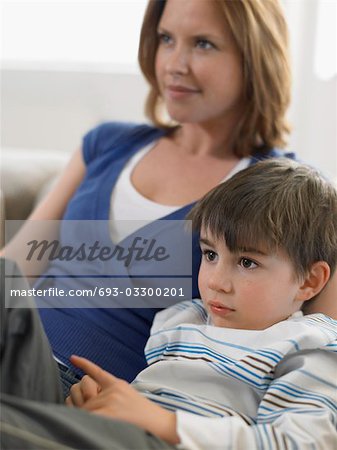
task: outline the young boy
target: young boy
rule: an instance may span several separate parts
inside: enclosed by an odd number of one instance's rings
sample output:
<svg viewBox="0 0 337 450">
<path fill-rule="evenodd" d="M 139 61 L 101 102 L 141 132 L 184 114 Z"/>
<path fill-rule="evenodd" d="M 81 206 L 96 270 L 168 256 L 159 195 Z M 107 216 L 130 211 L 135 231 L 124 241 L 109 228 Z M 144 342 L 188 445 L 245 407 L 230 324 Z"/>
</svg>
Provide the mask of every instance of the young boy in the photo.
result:
<svg viewBox="0 0 337 450">
<path fill-rule="evenodd" d="M 71 391 L 66 404 L 101 415 L 133 424 L 162 440 L 151 443 L 148 448 L 167 448 L 180 443 L 184 449 L 244 449 L 333 448 L 336 443 L 336 420 L 337 322 L 321 314 L 303 316 L 301 308 L 324 288 L 337 264 L 337 190 L 310 168 L 285 159 L 264 161 L 240 172 L 208 194 L 190 213 L 194 229 L 200 233 L 200 243 L 203 255 L 199 275 L 199 286 L 202 299 L 183 302 L 157 314 L 145 351 L 149 366 L 137 376 L 132 385 L 111 375 L 85 359 L 73 355 L 72 362 L 88 374 Z M 72 418 L 89 427 L 93 416 L 79 416 L 84 412 L 72 407 Z M 141 446 L 138 435 L 132 448 L 146 448 Z M 127 448 L 120 443 L 116 448 Z"/>
</svg>

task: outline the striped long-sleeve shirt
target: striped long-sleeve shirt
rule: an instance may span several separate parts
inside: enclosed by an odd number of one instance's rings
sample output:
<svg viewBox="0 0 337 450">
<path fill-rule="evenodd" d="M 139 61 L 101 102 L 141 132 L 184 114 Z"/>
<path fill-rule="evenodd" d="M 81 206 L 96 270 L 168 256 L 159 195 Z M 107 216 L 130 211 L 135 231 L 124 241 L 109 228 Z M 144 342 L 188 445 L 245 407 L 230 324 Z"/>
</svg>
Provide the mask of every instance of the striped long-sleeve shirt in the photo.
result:
<svg viewBox="0 0 337 450">
<path fill-rule="evenodd" d="M 210 325 L 207 314 L 200 299 L 178 304 L 157 314 L 145 352 L 149 366 L 135 378 L 134 386 L 152 400 L 166 408 L 177 412 L 177 428 L 182 448 L 193 450 L 224 449 L 243 450 L 292 449 L 301 450 L 310 449 L 337 450 L 337 321 L 322 314 L 304 316 L 297 312 L 289 319 L 262 330 L 247 330 L 227 329 Z"/>
</svg>

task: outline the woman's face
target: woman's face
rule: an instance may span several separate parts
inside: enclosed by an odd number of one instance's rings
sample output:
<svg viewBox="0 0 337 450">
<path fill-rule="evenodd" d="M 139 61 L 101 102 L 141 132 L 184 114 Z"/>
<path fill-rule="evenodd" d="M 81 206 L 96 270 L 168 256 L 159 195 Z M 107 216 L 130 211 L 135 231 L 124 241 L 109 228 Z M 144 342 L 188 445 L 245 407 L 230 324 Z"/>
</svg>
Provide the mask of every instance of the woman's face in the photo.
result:
<svg viewBox="0 0 337 450">
<path fill-rule="evenodd" d="M 241 57 L 221 11 L 214 1 L 207 0 L 168 0 L 158 26 L 159 44 L 157 51 L 155 64 L 156 76 L 159 88 L 171 118 L 181 123 L 212 123 L 221 122 L 231 119 L 237 120 L 242 110 L 243 74 Z"/>
</svg>

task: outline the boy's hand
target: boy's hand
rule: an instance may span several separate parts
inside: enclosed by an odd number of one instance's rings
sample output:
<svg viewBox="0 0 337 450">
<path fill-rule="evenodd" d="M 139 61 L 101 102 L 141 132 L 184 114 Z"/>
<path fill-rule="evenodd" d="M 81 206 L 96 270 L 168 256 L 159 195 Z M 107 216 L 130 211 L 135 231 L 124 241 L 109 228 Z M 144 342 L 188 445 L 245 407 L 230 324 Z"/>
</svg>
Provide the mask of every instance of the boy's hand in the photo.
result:
<svg viewBox="0 0 337 450">
<path fill-rule="evenodd" d="M 101 390 L 101 387 L 88 375 L 84 375 L 81 381 L 73 385 L 70 390 L 69 396 L 66 398 L 65 403 L 69 406 L 75 406 L 81 408 L 86 401 L 93 397 L 96 397 Z"/>
<path fill-rule="evenodd" d="M 128 383 L 124 380 L 118 378 L 105 371 L 93 363 L 84 358 L 72 356 L 71 360 L 73 364 L 84 371 L 88 376 L 80 387 L 72 389 L 71 398 L 67 404 L 74 405 L 91 412 L 115 419 L 129 422 L 161 438 L 171 444 L 175 444 L 179 443 L 179 438 L 176 432 L 176 415 L 164 409 L 147 399 L 139 393 Z"/>
</svg>

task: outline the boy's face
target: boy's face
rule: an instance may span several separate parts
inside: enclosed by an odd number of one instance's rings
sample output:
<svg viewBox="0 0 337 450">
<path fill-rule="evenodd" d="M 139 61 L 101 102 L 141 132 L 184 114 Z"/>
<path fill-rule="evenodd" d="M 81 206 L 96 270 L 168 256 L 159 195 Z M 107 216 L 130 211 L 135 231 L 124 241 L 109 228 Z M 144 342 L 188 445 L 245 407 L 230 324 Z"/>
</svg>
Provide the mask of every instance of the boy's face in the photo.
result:
<svg viewBox="0 0 337 450">
<path fill-rule="evenodd" d="M 204 305 L 211 317 L 213 325 L 223 327 L 241 329 L 264 329 L 278 322 L 287 318 L 301 307 L 302 302 L 297 297 L 302 281 L 296 279 L 293 267 L 290 261 L 283 252 L 271 254 L 260 248 L 243 249 L 242 251 L 235 253 L 230 252 L 223 240 L 215 240 L 211 234 L 202 229 L 200 243 L 202 254 L 202 261 L 199 273 L 199 288 Z"/>
</svg>

